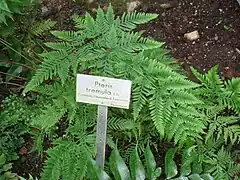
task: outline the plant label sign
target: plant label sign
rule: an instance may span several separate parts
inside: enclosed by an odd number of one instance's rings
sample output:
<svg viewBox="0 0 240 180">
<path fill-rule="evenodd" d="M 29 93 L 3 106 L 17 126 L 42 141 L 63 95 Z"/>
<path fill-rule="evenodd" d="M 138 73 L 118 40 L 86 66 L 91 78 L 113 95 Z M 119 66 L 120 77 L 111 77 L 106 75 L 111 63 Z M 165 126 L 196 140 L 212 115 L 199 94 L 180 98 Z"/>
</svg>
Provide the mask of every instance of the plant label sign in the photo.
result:
<svg viewBox="0 0 240 180">
<path fill-rule="evenodd" d="M 113 78 L 104 77 L 88 75 L 78 74 L 77 77 L 76 97 L 76 101 L 86 103 L 100 105 L 110 107 L 114 107 L 127 109 L 129 108 L 131 91 L 131 86 L 132 82 L 128 80 L 117 79 Z"/>
</svg>

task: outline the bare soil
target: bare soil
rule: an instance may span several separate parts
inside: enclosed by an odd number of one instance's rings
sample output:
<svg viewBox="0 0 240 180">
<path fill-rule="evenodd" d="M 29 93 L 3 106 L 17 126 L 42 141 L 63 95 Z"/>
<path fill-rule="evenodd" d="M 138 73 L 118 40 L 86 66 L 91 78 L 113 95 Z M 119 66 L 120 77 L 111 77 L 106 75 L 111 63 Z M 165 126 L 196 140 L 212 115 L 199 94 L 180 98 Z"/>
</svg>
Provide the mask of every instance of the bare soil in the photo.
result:
<svg viewBox="0 0 240 180">
<path fill-rule="evenodd" d="M 171 54 L 180 61 L 185 62 L 184 64 L 193 66 L 203 72 L 208 70 L 215 65 L 219 65 L 219 68 L 222 75 L 226 77 L 240 77 L 240 51 L 239 53 L 240 45 L 240 6 L 236 0 L 185 0 L 177 1 L 155 0 L 147 1 L 148 5 L 143 4 L 142 8 L 139 10 L 143 10 L 146 12 L 156 13 L 161 15 L 156 20 L 149 24 L 143 25 L 141 29 L 145 29 L 147 34 L 158 40 L 166 42 L 166 47 L 171 50 Z M 197 30 L 201 37 L 195 41 L 190 41 L 184 38 L 184 34 Z M 160 8 L 161 4 L 170 4 L 170 8 Z"/>
</svg>

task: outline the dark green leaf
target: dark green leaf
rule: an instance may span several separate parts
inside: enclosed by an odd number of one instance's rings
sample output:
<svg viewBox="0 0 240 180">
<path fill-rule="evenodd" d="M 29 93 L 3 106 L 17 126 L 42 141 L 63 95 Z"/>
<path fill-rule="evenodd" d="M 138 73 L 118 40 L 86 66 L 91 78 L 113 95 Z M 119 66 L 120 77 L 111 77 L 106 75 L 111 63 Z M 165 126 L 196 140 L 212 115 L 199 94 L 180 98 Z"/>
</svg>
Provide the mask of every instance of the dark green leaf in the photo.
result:
<svg viewBox="0 0 240 180">
<path fill-rule="evenodd" d="M 177 150 L 177 148 L 171 148 L 171 150 L 170 148 L 166 154 L 165 159 L 165 172 L 167 179 L 173 178 L 173 177 L 177 175 L 178 172 L 177 167 L 177 166 L 173 159 L 174 159 L 174 156 Z"/>
<path fill-rule="evenodd" d="M 145 178 L 145 171 L 142 163 L 140 159 L 137 151 L 137 147 L 135 147 L 135 148 L 132 152 L 130 156 L 130 166 L 131 174 L 132 178 L 130 179 L 135 180 L 144 180 Z"/>
<path fill-rule="evenodd" d="M 130 177 L 130 173 L 127 166 L 126 165 L 124 161 L 120 155 L 116 147 L 112 152 L 110 156 L 110 167 L 111 171 L 114 176 L 115 179 L 118 180 L 127 180 L 131 179 Z"/>
<path fill-rule="evenodd" d="M 12 78 L 13 80 L 14 76 L 18 76 L 22 71 L 23 70 L 22 66 L 11 66 L 11 67 L 7 72 L 7 73 L 12 75 L 11 77 L 10 75 L 8 76 L 7 74 L 6 78 L 6 82 L 9 82 Z"/>
<path fill-rule="evenodd" d="M 15 33 L 16 27 L 16 23 L 14 22 L 8 22 L 7 26 L 2 26 L 1 29 L 1 34 L 0 32 L 2 38 L 3 37 L 7 37 L 10 38 L 7 36 L 13 35 L 14 31 Z M 0 17 L 0 21 L 1 23 L 1 19 Z M 1 61 L 1 57 L 0 59 Z"/>
<path fill-rule="evenodd" d="M 9 9 L 7 4 L 5 0 L 1 0 L 0 3 L 0 9 L 8 12 L 11 12 Z"/>
<path fill-rule="evenodd" d="M 202 179 L 207 180 L 214 180 L 214 179 L 210 174 L 206 173 L 207 174 L 203 174 L 201 175 Z"/>
<path fill-rule="evenodd" d="M 192 173 L 197 173 L 198 174 L 202 173 L 203 169 L 202 168 L 202 163 L 197 159 L 199 158 L 195 158 L 193 161 L 192 168 Z"/>
<path fill-rule="evenodd" d="M 189 179 L 192 180 L 203 180 L 200 176 L 199 174 L 193 174 L 189 176 Z"/>
<path fill-rule="evenodd" d="M 3 154 L 1 154 L 0 159 L 0 167 L 2 167 L 6 162 L 6 156 Z"/>
<path fill-rule="evenodd" d="M 193 160 L 193 156 L 192 158 L 191 153 L 193 149 L 195 146 L 191 147 L 187 149 L 184 149 L 182 155 L 182 165 L 180 171 L 180 175 L 183 176 L 188 176 L 191 172 L 191 164 Z"/>
<path fill-rule="evenodd" d="M 6 62 L 0 62 L 0 66 L 5 67 L 10 67 L 10 63 Z"/>
<path fill-rule="evenodd" d="M 170 179 L 173 180 L 188 180 L 188 178 L 186 177 L 177 177 L 179 178 Z"/>
<path fill-rule="evenodd" d="M 156 178 L 160 176 L 161 176 L 162 171 L 161 167 L 159 167 L 155 169 L 154 176 Z"/>
<path fill-rule="evenodd" d="M 104 180 L 108 180 L 111 178 L 102 170 L 101 170 L 93 159 L 89 159 L 89 160 L 87 164 L 87 176 L 90 178 L 88 179 L 96 180 L 100 180 L 98 179 Z"/>
<path fill-rule="evenodd" d="M 148 144 L 145 150 L 145 155 L 144 153 L 145 157 L 147 171 L 147 175 L 148 179 L 153 179 L 155 170 L 156 168 L 156 164 L 154 156 L 149 146 Z"/>
<path fill-rule="evenodd" d="M 4 180 L 6 179 L 7 180 L 18 180 L 18 178 L 16 174 L 9 171 L 8 171 L 4 173 Z"/>
<path fill-rule="evenodd" d="M 2 169 L 4 170 L 2 171 L 9 171 L 12 167 L 12 163 L 7 163 L 9 164 L 5 164 Z"/>
</svg>

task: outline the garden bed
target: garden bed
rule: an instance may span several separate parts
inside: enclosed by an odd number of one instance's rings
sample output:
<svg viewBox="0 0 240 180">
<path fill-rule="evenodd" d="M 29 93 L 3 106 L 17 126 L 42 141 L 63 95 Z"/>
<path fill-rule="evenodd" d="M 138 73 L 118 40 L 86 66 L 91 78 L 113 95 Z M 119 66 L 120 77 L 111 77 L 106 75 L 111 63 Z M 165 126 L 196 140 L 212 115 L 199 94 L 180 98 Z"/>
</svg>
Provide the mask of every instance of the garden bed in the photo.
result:
<svg viewBox="0 0 240 180">
<path fill-rule="evenodd" d="M 165 46 L 169 51 L 172 56 L 176 59 L 189 74 L 189 78 L 196 80 L 190 72 L 190 65 L 196 68 L 201 72 L 206 72 L 214 66 L 219 65 L 220 75 L 225 78 L 240 77 L 240 6 L 236 0 L 201 1 L 193 0 L 170 1 L 164 0 L 151 0 L 147 1 L 143 0 L 136 8 L 137 11 L 160 14 L 158 18 L 147 24 L 141 26 L 136 30 L 146 30 L 143 36 L 150 36 L 159 41 L 165 42 Z M 108 5 L 108 1 L 99 1 L 83 5 L 82 2 L 70 2 L 67 0 L 47 0 L 42 2 L 41 16 L 39 19 L 49 19 L 57 21 L 56 30 L 74 30 L 71 16 L 74 14 L 82 15 L 87 11 L 94 12 L 98 5 L 106 9 Z M 30 135 L 25 138 L 25 144 L 17 151 L 20 158 L 13 166 L 13 171 L 22 176 L 27 177 L 28 173 L 35 177 L 40 177 L 44 161 L 47 155 L 44 152 L 41 157 L 35 152 L 32 154 L 31 150 L 33 146 L 33 140 Z M 163 166 L 162 161 L 166 152 L 174 144 L 170 143 L 162 144 L 157 148 L 160 152 L 156 158 L 157 164 Z M 8 92 L 15 88 L 11 84 L 9 89 L 1 85 L 0 100 L 7 96 Z M 195 40 L 189 40 L 183 35 L 193 31 L 198 31 L 199 37 Z M 126 1 L 115 9 L 119 15 L 127 9 Z M 59 128 L 61 132 L 60 137 L 64 134 L 66 127 L 65 121 L 60 121 Z M 45 147 L 52 146 L 51 142 L 45 140 Z M 179 166 L 181 165 L 180 154 L 177 158 L 177 162 Z M 112 1 L 113 7 L 119 2 Z M 233 149 L 239 149 L 238 145 Z M 49 39 L 49 37 L 44 38 Z"/>
</svg>

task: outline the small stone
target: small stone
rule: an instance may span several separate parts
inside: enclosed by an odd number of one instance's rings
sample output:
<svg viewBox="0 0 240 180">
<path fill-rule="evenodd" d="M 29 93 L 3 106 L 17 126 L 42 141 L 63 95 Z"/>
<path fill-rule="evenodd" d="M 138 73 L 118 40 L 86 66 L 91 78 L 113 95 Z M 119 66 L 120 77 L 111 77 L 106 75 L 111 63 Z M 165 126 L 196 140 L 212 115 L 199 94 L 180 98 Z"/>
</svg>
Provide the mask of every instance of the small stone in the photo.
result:
<svg viewBox="0 0 240 180">
<path fill-rule="evenodd" d="M 217 35 L 213 38 L 217 41 L 219 40 L 217 39 L 219 39 Z"/>
<path fill-rule="evenodd" d="M 164 4 L 160 4 L 160 7 L 164 9 L 167 9 L 172 7 L 173 6 L 169 3 L 162 3 Z"/>
<path fill-rule="evenodd" d="M 189 33 L 184 34 L 184 37 L 189 40 L 192 41 L 196 40 L 200 38 L 199 34 L 197 30 L 194 31 Z"/>
<path fill-rule="evenodd" d="M 28 151 L 26 147 L 23 146 L 19 151 L 20 156 L 21 155 L 23 155 L 27 154 Z"/>
<path fill-rule="evenodd" d="M 141 4 L 141 2 L 139 1 L 133 1 L 128 3 L 127 4 L 127 10 L 128 12 L 132 12 L 138 8 Z"/>
<path fill-rule="evenodd" d="M 107 11 L 108 7 L 107 5 L 104 5 L 103 8 L 104 11 Z"/>
<path fill-rule="evenodd" d="M 49 14 L 49 10 L 46 6 L 42 6 L 41 8 L 41 12 L 42 16 L 47 16 L 45 15 Z"/>
<path fill-rule="evenodd" d="M 187 59 L 190 60 L 192 59 L 192 56 L 188 56 Z"/>
<path fill-rule="evenodd" d="M 237 48 L 235 48 L 238 54 L 239 53 L 240 55 L 240 50 Z"/>
<path fill-rule="evenodd" d="M 87 3 L 90 4 L 94 2 L 94 0 L 87 0 Z"/>
<path fill-rule="evenodd" d="M 240 6 L 240 0 L 237 0 L 239 4 Z"/>
<path fill-rule="evenodd" d="M 96 8 L 92 8 L 91 11 L 93 12 L 97 12 L 97 9 Z"/>
</svg>

